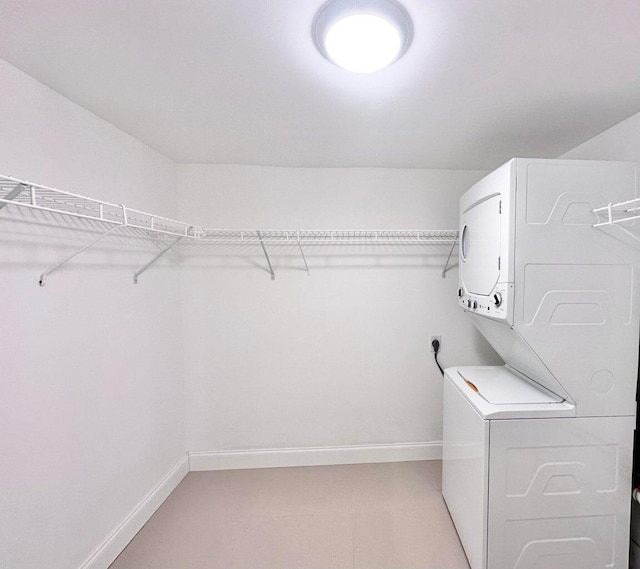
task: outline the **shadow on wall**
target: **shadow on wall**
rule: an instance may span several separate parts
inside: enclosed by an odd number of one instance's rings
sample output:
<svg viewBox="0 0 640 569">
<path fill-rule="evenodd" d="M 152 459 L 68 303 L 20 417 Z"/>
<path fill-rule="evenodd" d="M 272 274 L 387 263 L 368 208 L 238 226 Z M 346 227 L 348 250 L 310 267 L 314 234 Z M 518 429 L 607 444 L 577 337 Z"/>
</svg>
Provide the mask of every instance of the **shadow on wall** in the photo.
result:
<svg viewBox="0 0 640 569">
<path fill-rule="evenodd" d="M 480 332 L 474 326 L 473 335 L 473 345 L 478 355 L 486 362 L 484 365 L 504 365 L 504 361 L 501 358 Z"/>
</svg>

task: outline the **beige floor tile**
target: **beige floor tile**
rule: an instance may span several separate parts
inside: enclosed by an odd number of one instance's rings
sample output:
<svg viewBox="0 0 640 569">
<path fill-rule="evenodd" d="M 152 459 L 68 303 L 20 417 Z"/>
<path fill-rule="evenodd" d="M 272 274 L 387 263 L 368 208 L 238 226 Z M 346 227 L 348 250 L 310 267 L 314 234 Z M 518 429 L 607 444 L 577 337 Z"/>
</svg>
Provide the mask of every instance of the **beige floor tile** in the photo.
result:
<svg viewBox="0 0 640 569">
<path fill-rule="evenodd" d="M 359 464 L 342 467 L 347 469 L 344 476 L 350 476 L 359 486 L 366 485 L 369 481 L 398 480 L 419 487 L 426 491 L 441 491 L 441 461 L 431 460 L 433 461 L 420 461 L 373 464 Z"/>
<path fill-rule="evenodd" d="M 423 477 L 418 476 L 397 474 L 392 476 L 381 478 L 362 479 L 355 484 L 354 491 L 354 507 L 356 511 L 371 510 L 391 510 L 395 509 L 419 512 L 428 512 L 431 505 L 433 496 L 440 497 L 440 490 Z"/>
<path fill-rule="evenodd" d="M 353 497 L 354 481 L 350 479 L 325 479 L 324 477 L 294 476 L 288 473 L 281 477 L 275 474 L 264 480 L 260 495 L 253 506 L 253 514 L 273 516 L 294 515 L 349 514 L 353 513 Z"/>
<path fill-rule="evenodd" d="M 263 501 L 264 489 L 264 470 L 235 470 L 231 471 L 201 472 L 190 472 L 174 492 L 171 497 L 180 490 L 181 492 L 178 501 L 178 506 L 188 510 L 195 514 L 205 516 L 222 516 L 228 518 L 236 518 L 254 514 L 259 504 Z"/>
<path fill-rule="evenodd" d="M 143 528 L 111 566 L 110 569 L 222 569 L 230 566 L 236 558 L 236 550 L 244 528 L 249 524 L 248 519 L 218 520 L 203 520 L 186 513 L 178 518 L 172 515 L 155 515 Z"/>
<path fill-rule="evenodd" d="M 186 477 L 109 569 L 337 569 L 356 567 L 364 569 L 469 569 L 440 492 L 440 461 L 204 472 L 193 472 Z"/>
<path fill-rule="evenodd" d="M 353 565 L 353 518 L 351 514 L 337 515 L 266 517 L 255 518 L 243 531 L 243 535 L 236 552 L 236 557 L 228 569 L 351 569 Z"/>
<path fill-rule="evenodd" d="M 356 511 L 354 533 L 354 569 L 470 569 L 463 551 L 441 497 L 433 494 L 428 513 L 397 509 Z"/>
</svg>

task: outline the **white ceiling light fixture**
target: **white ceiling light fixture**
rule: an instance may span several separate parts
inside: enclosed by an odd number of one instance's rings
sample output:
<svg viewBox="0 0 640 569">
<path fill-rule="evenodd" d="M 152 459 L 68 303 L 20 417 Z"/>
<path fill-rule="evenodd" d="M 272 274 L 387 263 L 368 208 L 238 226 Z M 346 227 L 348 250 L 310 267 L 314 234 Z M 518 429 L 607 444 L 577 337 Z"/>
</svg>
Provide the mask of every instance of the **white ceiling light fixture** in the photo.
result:
<svg viewBox="0 0 640 569">
<path fill-rule="evenodd" d="M 370 73 L 385 68 L 403 55 L 410 45 L 413 33 L 412 22 L 406 10 L 394 0 L 331 0 L 320 9 L 313 22 L 313 35 L 317 48 L 328 60 L 345 69 L 357 73 Z"/>
</svg>

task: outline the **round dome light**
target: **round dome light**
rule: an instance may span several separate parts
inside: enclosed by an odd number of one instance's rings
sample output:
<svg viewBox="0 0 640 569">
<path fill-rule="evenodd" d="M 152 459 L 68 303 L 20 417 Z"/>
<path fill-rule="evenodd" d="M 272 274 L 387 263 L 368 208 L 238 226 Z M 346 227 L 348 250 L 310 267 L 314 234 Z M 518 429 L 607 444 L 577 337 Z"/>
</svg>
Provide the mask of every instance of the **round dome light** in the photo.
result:
<svg viewBox="0 0 640 569">
<path fill-rule="evenodd" d="M 358 73 L 368 73 L 380 70 L 398 59 L 408 48 L 412 35 L 412 27 L 410 18 L 404 8 L 393 0 L 332 0 L 321 9 L 316 16 L 313 26 L 313 35 L 317 48 L 327 59 L 346 70 Z"/>
</svg>

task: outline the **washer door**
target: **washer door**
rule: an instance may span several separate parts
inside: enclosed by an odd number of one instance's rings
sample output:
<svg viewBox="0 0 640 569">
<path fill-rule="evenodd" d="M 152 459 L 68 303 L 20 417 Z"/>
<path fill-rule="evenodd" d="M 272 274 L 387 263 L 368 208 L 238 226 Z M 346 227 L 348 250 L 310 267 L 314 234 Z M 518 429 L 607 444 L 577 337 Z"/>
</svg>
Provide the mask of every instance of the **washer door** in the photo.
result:
<svg viewBox="0 0 640 569">
<path fill-rule="evenodd" d="M 501 231 L 501 195 L 497 193 L 474 204 L 463 213 L 460 242 L 460 276 L 466 290 L 470 293 L 489 297 L 499 280 L 500 272 Z"/>
</svg>

